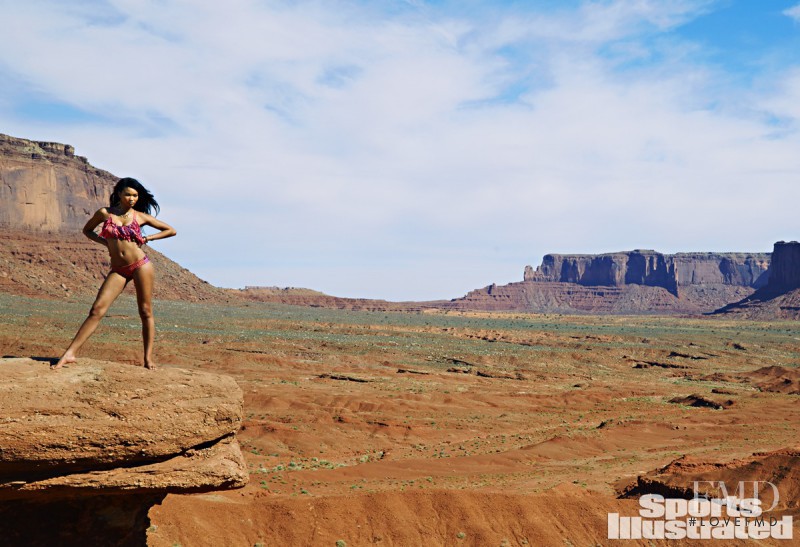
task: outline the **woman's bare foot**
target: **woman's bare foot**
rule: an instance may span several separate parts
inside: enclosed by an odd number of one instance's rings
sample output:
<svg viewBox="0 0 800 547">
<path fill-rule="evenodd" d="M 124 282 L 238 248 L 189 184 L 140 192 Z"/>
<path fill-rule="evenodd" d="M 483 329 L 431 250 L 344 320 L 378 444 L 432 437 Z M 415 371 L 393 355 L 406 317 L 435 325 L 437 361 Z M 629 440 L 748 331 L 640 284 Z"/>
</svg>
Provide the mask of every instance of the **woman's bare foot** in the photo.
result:
<svg viewBox="0 0 800 547">
<path fill-rule="evenodd" d="M 145 361 L 144 366 L 146 368 L 150 370 L 154 370 L 157 368 L 155 364 L 156 363 L 154 363 L 150 361 Z"/>
<path fill-rule="evenodd" d="M 68 352 L 63 355 L 55 365 L 51 365 L 50 368 L 54 370 L 62 368 L 64 364 L 75 363 L 77 358 L 71 353 Z"/>
</svg>

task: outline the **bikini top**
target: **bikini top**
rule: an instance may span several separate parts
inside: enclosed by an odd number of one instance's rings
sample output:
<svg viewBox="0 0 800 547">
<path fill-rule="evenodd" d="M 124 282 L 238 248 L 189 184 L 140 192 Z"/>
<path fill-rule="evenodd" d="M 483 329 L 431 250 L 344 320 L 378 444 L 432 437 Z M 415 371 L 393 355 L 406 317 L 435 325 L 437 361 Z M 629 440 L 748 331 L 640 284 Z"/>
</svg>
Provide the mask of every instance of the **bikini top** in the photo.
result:
<svg viewBox="0 0 800 547">
<path fill-rule="evenodd" d="M 132 223 L 125 225 L 114 224 L 111 213 L 103 224 L 99 236 L 106 239 L 116 239 L 136 242 L 140 246 L 144 244 L 144 239 L 141 233 L 141 228 L 137 220 L 134 211 Z"/>
</svg>

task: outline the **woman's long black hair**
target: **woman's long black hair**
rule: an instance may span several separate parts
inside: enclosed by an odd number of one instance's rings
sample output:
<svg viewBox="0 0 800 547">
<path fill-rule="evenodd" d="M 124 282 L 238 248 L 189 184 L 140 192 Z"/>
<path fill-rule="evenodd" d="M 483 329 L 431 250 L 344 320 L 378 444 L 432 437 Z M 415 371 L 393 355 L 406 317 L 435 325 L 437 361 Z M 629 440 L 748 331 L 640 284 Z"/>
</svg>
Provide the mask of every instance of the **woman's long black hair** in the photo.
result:
<svg viewBox="0 0 800 547">
<path fill-rule="evenodd" d="M 126 188 L 131 188 L 137 191 L 139 196 L 134 208 L 135 210 L 149 214 L 153 211 L 155 216 L 159 213 L 160 208 L 152 193 L 142 186 L 140 182 L 133 178 L 125 177 L 118 181 L 113 190 L 110 200 L 110 207 L 118 206 L 120 202 L 119 194 Z"/>
</svg>

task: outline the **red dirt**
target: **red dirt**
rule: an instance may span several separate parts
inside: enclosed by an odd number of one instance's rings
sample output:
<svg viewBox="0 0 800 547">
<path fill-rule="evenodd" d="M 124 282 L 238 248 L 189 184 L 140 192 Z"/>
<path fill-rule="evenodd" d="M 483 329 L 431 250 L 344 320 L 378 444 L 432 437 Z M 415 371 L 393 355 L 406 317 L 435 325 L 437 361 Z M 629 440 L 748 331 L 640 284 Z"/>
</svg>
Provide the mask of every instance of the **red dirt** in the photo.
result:
<svg viewBox="0 0 800 547">
<path fill-rule="evenodd" d="M 339 312 L 254 303 L 232 306 L 157 301 L 155 311 L 159 328 L 156 356 L 162 367 L 195 368 L 232 375 L 245 394 L 245 423 L 238 436 L 250 471 L 250 484 L 241 491 L 168 497 L 151 511 L 150 545 L 334 545 L 338 539 L 349 545 L 607 545 L 607 513 L 637 515 L 636 499 L 617 499 L 622 486 L 668 474 L 659 470 L 685 455 L 694 467 L 672 464 L 668 480 L 685 487 L 698 477 L 747 480 L 758 475 L 774 479 L 785 502 L 774 514 L 795 514 L 797 499 L 797 457 L 756 455 L 795 447 L 800 416 L 799 396 L 757 390 L 755 372 L 778 363 L 790 372 L 798 368 L 795 324 L 666 318 L 545 316 L 434 313 L 400 314 Z M 89 306 L 0 295 L 7 310 L 0 325 L 0 354 L 16 356 L 56 356 L 73 334 Z M 141 351 L 135 305 L 125 296 L 86 347 L 85 357 L 136 363 Z M 668 402 L 692 395 L 735 403 L 721 410 Z M 681 365 L 685 368 L 635 366 L 647 362 Z M 654 541 L 653 545 L 688 545 L 692 542 Z M 649 541 L 626 541 L 629 545 L 650 545 Z M 777 539 L 763 545 L 789 545 Z"/>
</svg>

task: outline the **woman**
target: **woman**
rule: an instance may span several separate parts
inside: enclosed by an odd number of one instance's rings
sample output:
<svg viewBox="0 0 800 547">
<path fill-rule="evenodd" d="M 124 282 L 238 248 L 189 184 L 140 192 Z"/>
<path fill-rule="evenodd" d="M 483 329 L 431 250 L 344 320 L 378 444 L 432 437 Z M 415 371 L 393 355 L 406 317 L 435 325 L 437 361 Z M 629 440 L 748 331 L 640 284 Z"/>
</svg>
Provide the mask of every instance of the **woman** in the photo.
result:
<svg viewBox="0 0 800 547">
<path fill-rule="evenodd" d="M 98 210 L 83 228 L 83 233 L 90 239 L 108 248 L 110 254 L 111 270 L 103 283 L 87 318 L 81 326 L 72 342 L 58 362 L 50 367 L 57 370 L 65 364 L 75 362 L 77 352 L 95 330 L 110 306 L 122 292 L 129 281 L 133 280 L 136 290 L 139 313 L 141 318 L 144 349 L 144 366 L 149 369 L 155 368 L 152 356 L 155 327 L 151 305 L 154 276 L 153 266 L 140 247 L 147 242 L 174 236 L 176 232 L 171 226 L 151 216 L 150 212 L 158 213 L 160 209 L 152 194 L 133 178 L 123 178 L 116 184 L 110 200 L 110 207 Z M 151 226 L 161 231 L 153 235 L 144 237 L 141 232 L 141 226 Z M 95 233 L 95 228 L 102 223 L 100 234 Z"/>
</svg>

